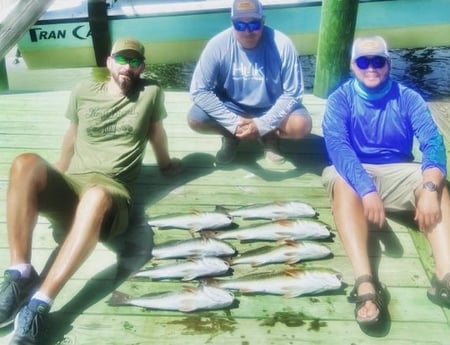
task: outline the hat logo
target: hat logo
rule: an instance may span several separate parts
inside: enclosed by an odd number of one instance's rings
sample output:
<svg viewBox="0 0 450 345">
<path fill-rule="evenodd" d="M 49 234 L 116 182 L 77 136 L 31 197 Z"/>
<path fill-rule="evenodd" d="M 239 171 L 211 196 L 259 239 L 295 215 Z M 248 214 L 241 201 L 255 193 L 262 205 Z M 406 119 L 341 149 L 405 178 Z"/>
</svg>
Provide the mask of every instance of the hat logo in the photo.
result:
<svg viewBox="0 0 450 345">
<path fill-rule="evenodd" d="M 378 43 L 373 41 L 372 42 L 368 41 L 364 44 L 363 48 L 368 49 L 377 49 L 378 47 Z"/>
<path fill-rule="evenodd" d="M 249 2 L 242 2 L 244 3 L 240 3 L 237 5 L 237 9 L 243 11 L 247 11 L 256 9 L 255 5 L 253 3 Z"/>
</svg>

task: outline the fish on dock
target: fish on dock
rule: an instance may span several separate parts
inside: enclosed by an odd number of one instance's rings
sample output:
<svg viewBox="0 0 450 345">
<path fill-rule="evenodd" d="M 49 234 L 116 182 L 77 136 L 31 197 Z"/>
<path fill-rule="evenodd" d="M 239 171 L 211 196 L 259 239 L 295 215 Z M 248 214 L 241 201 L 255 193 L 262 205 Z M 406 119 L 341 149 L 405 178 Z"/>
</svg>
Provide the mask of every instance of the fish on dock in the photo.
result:
<svg viewBox="0 0 450 345">
<path fill-rule="evenodd" d="M 330 228 L 327 224 L 315 219 L 297 219 L 295 220 L 285 219 L 283 220 L 256 225 L 234 230 L 207 232 L 208 236 L 223 240 L 231 239 L 235 239 L 243 241 L 250 241 L 254 240 L 267 241 L 290 240 L 317 240 L 326 239 L 331 237 Z"/>
<path fill-rule="evenodd" d="M 160 229 L 167 229 L 171 228 L 178 229 L 186 229 L 195 232 L 206 229 L 217 229 L 226 227 L 232 224 L 232 220 L 231 216 L 222 212 L 196 212 L 186 214 L 181 214 L 162 216 L 153 218 L 148 221 L 149 226 L 157 227 Z"/>
<path fill-rule="evenodd" d="M 234 297 L 233 293 L 227 290 L 210 286 L 201 285 L 197 287 L 191 287 L 185 286 L 181 291 L 157 293 L 145 295 L 140 297 L 134 297 L 119 291 L 114 291 L 108 302 L 110 306 L 130 305 L 149 309 L 168 310 L 186 312 L 192 312 L 198 310 L 210 310 L 223 309 L 232 305 L 234 301 Z"/>
<path fill-rule="evenodd" d="M 300 201 L 287 201 L 283 202 L 276 202 L 270 203 L 249 205 L 235 209 L 228 209 L 222 206 L 216 206 L 216 212 L 225 212 L 232 217 L 240 217 L 244 219 L 272 219 L 270 220 L 284 219 L 302 217 L 318 217 L 318 212 L 310 205 Z"/>
<path fill-rule="evenodd" d="M 181 240 L 169 241 L 155 246 L 152 250 L 152 256 L 157 259 L 200 257 L 212 256 L 219 257 L 232 256 L 236 254 L 236 249 L 228 243 L 219 239 L 199 237 L 200 238 L 196 238 L 185 240 Z"/>
<path fill-rule="evenodd" d="M 237 257 L 231 260 L 231 265 L 244 264 L 249 264 L 254 267 L 273 263 L 280 263 L 293 264 L 305 260 L 310 260 L 321 259 L 331 255 L 331 250 L 325 245 L 313 242 L 299 242 L 287 240 L 288 241 L 280 241 L 281 245 L 275 246 L 266 246 L 248 251 Z"/>
<path fill-rule="evenodd" d="M 184 281 L 192 280 L 201 277 L 207 277 L 223 275 L 230 271 L 230 265 L 228 261 L 215 257 L 198 257 L 179 262 L 152 267 L 141 270 L 134 274 L 131 278 L 143 278 L 159 280 L 166 279 L 176 279 L 178 278 Z"/>
<path fill-rule="evenodd" d="M 337 290 L 342 287 L 342 275 L 338 272 L 328 268 L 310 268 L 300 270 L 288 269 L 282 272 L 275 273 L 271 272 L 259 273 L 231 279 L 220 279 L 218 278 L 210 280 L 208 283 L 220 288 L 240 291 L 242 293 L 253 294 L 257 293 L 268 294 L 281 295 L 287 298 L 297 297 L 303 295 L 309 295 L 318 294 L 326 291 Z"/>
</svg>

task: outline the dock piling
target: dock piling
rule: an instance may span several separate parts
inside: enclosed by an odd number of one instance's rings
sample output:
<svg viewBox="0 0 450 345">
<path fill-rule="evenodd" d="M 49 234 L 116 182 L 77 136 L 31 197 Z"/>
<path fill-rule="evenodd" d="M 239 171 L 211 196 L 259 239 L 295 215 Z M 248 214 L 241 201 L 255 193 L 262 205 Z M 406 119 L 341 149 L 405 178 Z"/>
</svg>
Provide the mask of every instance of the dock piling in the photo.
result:
<svg viewBox="0 0 450 345">
<path fill-rule="evenodd" d="M 9 89 L 8 77 L 7 75 L 6 62 L 4 58 L 0 60 L 0 91 L 10 90 Z"/>
<path fill-rule="evenodd" d="M 313 92 L 315 96 L 325 98 L 348 77 L 349 65 L 349 54 L 355 31 L 358 8 L 358 0 L 322 0 L 321 17 L 315 75 L 314 87 Z"/>
</svg>

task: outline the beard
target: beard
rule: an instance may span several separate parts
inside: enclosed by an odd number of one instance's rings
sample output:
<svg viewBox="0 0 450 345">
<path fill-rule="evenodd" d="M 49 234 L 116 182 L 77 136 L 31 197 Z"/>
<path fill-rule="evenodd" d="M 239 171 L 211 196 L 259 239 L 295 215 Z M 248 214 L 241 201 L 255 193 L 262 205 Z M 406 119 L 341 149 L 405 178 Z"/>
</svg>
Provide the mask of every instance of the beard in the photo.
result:
<svg viewBox="0 0 450 345">
<path fill-rule="evenodd" d="M 132 73 L 120 72 L 112 75 L 112 77 L 124 94 L 128 93 L 131 90 L 137 79 L 137 77 Z"/>
</svg>

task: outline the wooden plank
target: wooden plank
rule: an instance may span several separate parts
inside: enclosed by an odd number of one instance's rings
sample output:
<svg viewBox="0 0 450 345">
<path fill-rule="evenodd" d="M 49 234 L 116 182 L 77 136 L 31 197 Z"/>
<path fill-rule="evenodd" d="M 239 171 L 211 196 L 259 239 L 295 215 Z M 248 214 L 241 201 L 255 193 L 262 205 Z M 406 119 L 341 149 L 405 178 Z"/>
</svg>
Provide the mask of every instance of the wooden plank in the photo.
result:
<svg viewBox="0 0 450 345">
<path fill-rule="evenodd" d="M 331 340 L 339 339 L 349 344 L 421 345 L 425 344 L 446 345 L 449 334 L 447 327 L 440 324 L 423 322 L 399 323 L 392 323 L 388 337 L 377 338 L 364 335 L 354 321 L 332 321 L 308 320 L 303 323 L 293 312 L 284 320 L 271 324 L 264 323 L 264 320 L 246 319 L 236 320 L 224 313 L 217 317 L 208 313 L 188 315 L 179 318 L 167 316 L 161 316 L 149 319 L 144 313 L 129 315 L 82 315 L 73 321 L 70 315 L 55 315 L 55 331 L 60 330 L 54 336 L 62 334 L 64 343 L 90 345 L 98 344 L 100 334 L 104 334 L 103 339 L 108 338 L 108 344 L 115 345 L 152 344 L 156 342 L 173 345 L 192 344 L 253 344 L 269 345 L 288 344 L 329 344 Z"/>
<path fill-rule="evenodd" d="M 402 259 L 383 256 L 380 261 L 380 279 L 388 286 L 419 286 L 424 288 L 429 286 L 429 281 L 427 276 L 421 267 L 420 259 L 417 257 L 402 257 Z M 74 275 L 74 279 L 87 279 L 95 273 L 100 267 L 104 268 L 116 262 L 114 253 L 106 249 L 104 250 L 98 250 L 92 255 L 87 263 Z M 319 260 L 296 264 L 292 267 L 327 267 L 341 272 L 345 283 L 351 285 L 353 284 L 352 272 L 347 258 L 341 254 L 328 259 Z M 248 265 L 238 265 L 234 267 L 234 276 L 238 277 L 246 274 L 276 270 L 283 270 L 285 266 L 281 265 L 270 265 L 254 268 Z M 40 272 L 43 269 L 55 245 L 46 247 L 34 248 L 33 253 L 33 263 Z M 262 244 L 250 246 L 241 245 L 233 241 L 228 241 L 237 248 L 238 252 L 243 252 L 252 248 L 259 248 Z M 7 248 L 0 248 L 0 252 L 3 256 L 0 260 L 1 267 L 5 267 L 8 263 L 9 256 Z M 157 245 L 163 243 L 168 240 L 176 239 L 168 236 L 163 239 L 155 237 L 154 241 Z"/>
<path fill-rule="evenodd" d="M 450 99 L 444 99 L 430 103 L 429 104 L 433 117 L 438 126 L 440 130 L 443 134 L 447 142 L 450 142 Z"/>
<path fill-rule="evenodd" d="M 371 253 L 379 263 L 380 278 L 388 286 L 391 297 L 389 308 L 393 322 L 386 337 L 373 338 L 362 333 L 353 318 L 353 305 L 346 302 L 346 295 L 353 286 L 352 270 L 335 229 L 329 200 L 320 182 L 320 174 L 325 162 L 322 138 L 313 136 L 305 141 L 294 142 L 282 141 L 282 147 L 288 154 L 289 162 L 282 166 L 274 166 L 264 161 L 261 149 L 256 142 L 246 143 L 240 147 L 238 162 L 228 168 L 218 169 L 213 165 L 214 155 L 220 144 L 218 136 L 202 136 L 191 131 L 185 124 L 185 114 L 190 104 L 189 95 L 184 92 L 169 92 L 166 97 L 169 116 L 166 121 L 172 155 L 183 158 L 187 170 L 176 178 L 167 178 L 160 175 L 149 147 L 146 153 L 145 165 L 138 182 L 138 204 L 149 217 L 173 213 L 189 212 L 194 209 L 208 211 L 220 204 L 232 208 L 250 204 L 283 200 L 304 200 L 318 209 L 320 220 L 330 225 L 334 237 L 326 243 L 335 255 L 331 258 L 303 263 L 309 267 L 323 266 L 336 269 L 342 273 L 345 289 L 335 294 L 287 299 L 277 296 L 249 296 L 235 293 L 240 305 L 228 311 L 205 312 L 188 314 L 160 311 L 147 311 L 132 307 L 110 307 L 106 302 L 115 286 L 116 255 L 101 243 L 88 260 L 63 289 L 56 301 L 51 316 L 66 341 L 75 344 L 98 344 L 99 336 L 113 344 L 152 344 L 158 341 L 169 345 L 189 342 L 194 345 L 204 343 L 217 344 L 230 343 L 252 344 L 305 343 L 328 344 L 331 339 L 345 339 L 347 344 L 444 344 L 449 335 L 449 312 L 428 302 L 426 293 L 433 264 L 424 236 L 415 229 L 414 223 L 404 217 L 388 217 L 391 230 L 373 231 L 374 242 L 380 249 Z M 63 116 L 69 91 L 0 95 L 0 232 L 0 268 L 8 265 L 8 247 L 6 236 L 5 196 L 10 162 L 18 153 L 32 149 L 51 161 L 58 158 L 60 142 L 67 123 Z M 42 270 L 55 245 L 47 219 L 40 217 L 35 230 L 33 260 L 38 270 Z M 130 279 L 121 283 L 117 288 L 135 295 L 181 287 L 181 282 L 137 282 Z M 189 238 L 190 234 L 183 230 L 154 230 L 153 241 L 158 244 L 168 240 Z M 317 98 L 308 96 L 316 133 L 320 133 L 320 123 L 324 101 Z M 283 269 L 284 265 L 272 265 L 254 268 L 244 264 L 234 267 L 234 277 L 257 271 Z M 240 253 L 271 243 L 260 242 L 246 243 L 230 240 Z M 236 219 L 237 226 L 243 227 L 262 222 Z M 6 342 L 8 331 L 0 331 L 0 343 Z M 315 325 L 319 325 L 318 330 L 311 329 Z"/>
<path fill-rule="evenodd" d="M 170 291 L 180 291 L 185 286 L 196 286 L 198 282 L 137 282 L 130 280 L 117 286 L 111 269 L 111 277 L 107 279 L 105 272 L 101 273 L 104 277 L 91 279 L 87 282 L 79 279 L 72 279 L 62 291 L 53 308 L 54 312 L 74 313 L 80 307 L 78 303 L 82 304 L 96 293 L 97 302 L 82 310 L 84 314 L 101 315 L 130 315 L 144 313 L 146 317 L 153 318 L 164 316 L 182 316 L 187 314 L 181 312 L 158 310 L 145 310 L 139 307 L 131 306 L 111 306 L 107 304 L 111 291 L 115 289 L 136 297 L 151 293 L 162 293 Z M 324 320 L 340 320 L 353 321 L 353 305 L 347 302 L 344 291 L 335 294 L 331 293 L 313 296 L 301 296 L 291 299 L 273 295 L 252 295 L 235 292 L 236 304 L 228 310 L 234 319 L 270 319 L 275 313 L 290 312 L 301 312 L 307 320 L 317 319 Z M 391 297 L 389 305 L 390 318 L 394 322 L 434 322 L 446 324 L 446 317 L 440 308 L 430 304 L 426 296 L 424 288 L 408 287 L 390 287 L 389 292 Z M 210 312 L 214 315 L 221 315 L 223 310 Z M 422 310 L 419 314 L 414 311 L 418 309 Z"/>
</svg>

